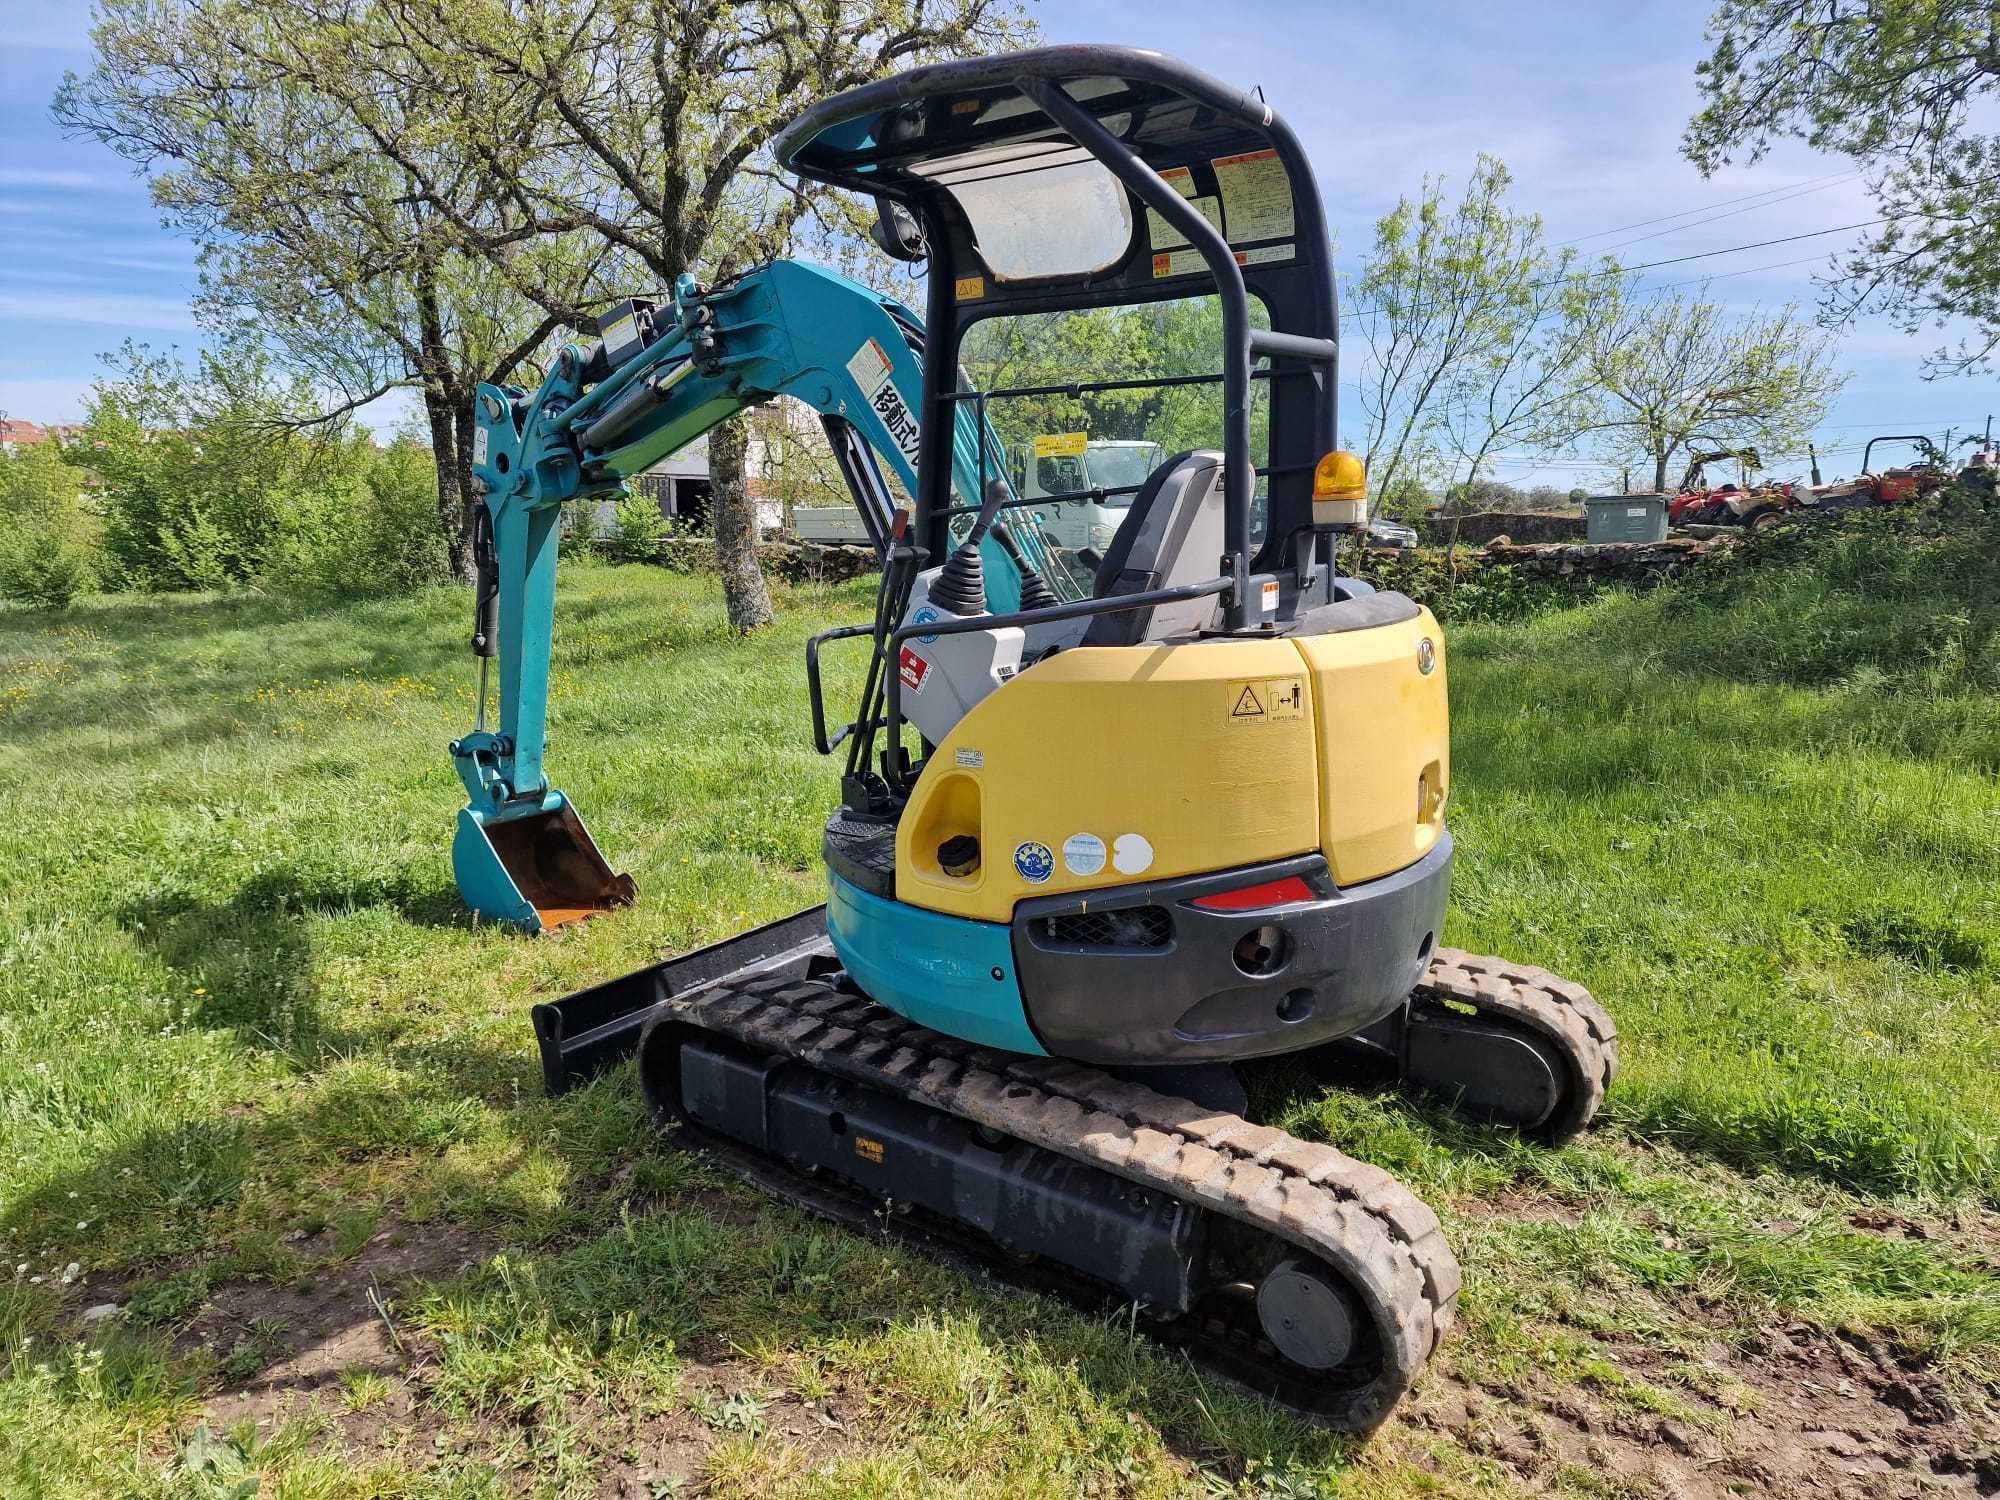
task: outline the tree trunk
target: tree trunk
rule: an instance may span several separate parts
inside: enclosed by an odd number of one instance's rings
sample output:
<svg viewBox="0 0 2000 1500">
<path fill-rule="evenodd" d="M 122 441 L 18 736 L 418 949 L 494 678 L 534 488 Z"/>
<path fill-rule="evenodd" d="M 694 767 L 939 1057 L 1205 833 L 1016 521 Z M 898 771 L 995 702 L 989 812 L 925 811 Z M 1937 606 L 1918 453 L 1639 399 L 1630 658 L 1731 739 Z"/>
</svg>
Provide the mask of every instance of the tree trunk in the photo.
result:
<svg viewBox="0 0 2000 1500">
<path fill-rule="evenodd" d="M 470 506 L 478 497 L 471 470 L 471 460 L 474 449 L 476 389 L 464 387 L 453 392 L 450 403 L 454 434 L 453 458 L 459 492 L 465 501 L 450 540 L 453 574 L 466 583 L 474 583 L 474 562 L 470 548 L 471 521 Z"/>
<path fill-rule="evenodd" d="M 460 466 L 450 397 L 428 379 L 423 385 L 423 397 L 431 441 L 438 493 L 438 520 L 446 542 L 452 577 L 463 579 L 466 575 L 468 556 L 463 523 L 466 489 Z"/>
<path fill-rule="evenodd" d="M 472 392 L 463 389 L 464 382 L 450 379 L 451 362 L 432 264 L 419 265 L 414 285 L 425 402 L 430 423 L 439 494 L 439 516 L 452 576 L 463 582 L 473 582 L 473 564 L 469 542 L 468 505 L 474 494 L 470 471 L 472 444 Z"/>
<path fill-rule="evenodd" d="M 716 555 L 730 626 L 743 633 L 770 623 L 775 617 L 769 593 L 755 555 L 756 520 L 745 469 L 748 429 L 746 420 L 740 415 L 714 428 L 709 439 L 709 470 Z"/>
<path fill-rule="evenodd" d="M 1667 468 L 1669 460 L 1669 454 L 1663 450 L 1655 455 L 1656 462 L 1655 477 L 1653 492 L 1657 494 L 1665 494 L 1667 490 Z"/>
</svg>

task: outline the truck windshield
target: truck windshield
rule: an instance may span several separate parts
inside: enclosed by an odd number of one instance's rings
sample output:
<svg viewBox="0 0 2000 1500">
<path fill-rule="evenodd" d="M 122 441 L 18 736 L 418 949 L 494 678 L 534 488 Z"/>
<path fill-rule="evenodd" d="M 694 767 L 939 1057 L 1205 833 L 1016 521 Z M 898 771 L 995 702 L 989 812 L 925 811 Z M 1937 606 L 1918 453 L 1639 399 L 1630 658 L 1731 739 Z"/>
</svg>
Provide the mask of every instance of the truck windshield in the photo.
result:
<svg viewBox="0 0 2000 1500">
<path fill-rule="evenodd" d="M 1092 487 L 1113 488 L 1137 488 L 1164 458 L 1164 450 L 1159 443 L 1109 443 L 1090 447 L 1086 455 Z M 1131 494 L 1106 497 L 1106 504 L 1118 506 L 1130 505 Z"/>
</svg>

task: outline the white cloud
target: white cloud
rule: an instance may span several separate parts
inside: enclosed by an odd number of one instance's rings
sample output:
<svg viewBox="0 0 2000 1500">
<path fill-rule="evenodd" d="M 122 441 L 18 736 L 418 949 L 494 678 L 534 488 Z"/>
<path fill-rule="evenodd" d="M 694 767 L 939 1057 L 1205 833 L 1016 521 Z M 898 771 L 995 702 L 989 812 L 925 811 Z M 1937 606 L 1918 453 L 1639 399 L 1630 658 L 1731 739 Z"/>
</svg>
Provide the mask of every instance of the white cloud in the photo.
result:
<svg viewBox="0 0 2000 1500">
<path fill-rule="evenodd" d="M 81 171 L 6 167 L 0 169 L 0 189 L 14 188 L 43 189 L 62 191 L 98 191 L 122 181 L 122 177 L 116 174 Z"/>
<path fill-rule="evenodd" d="M 196 324 L 186 302 L 174 298 L 114 293 L 59 293 L 32 295 L 0 290 L 0 318 L 50 324 L 76 323 L 123 328 L 139 333 L 195 330 Z"/>
</svg>

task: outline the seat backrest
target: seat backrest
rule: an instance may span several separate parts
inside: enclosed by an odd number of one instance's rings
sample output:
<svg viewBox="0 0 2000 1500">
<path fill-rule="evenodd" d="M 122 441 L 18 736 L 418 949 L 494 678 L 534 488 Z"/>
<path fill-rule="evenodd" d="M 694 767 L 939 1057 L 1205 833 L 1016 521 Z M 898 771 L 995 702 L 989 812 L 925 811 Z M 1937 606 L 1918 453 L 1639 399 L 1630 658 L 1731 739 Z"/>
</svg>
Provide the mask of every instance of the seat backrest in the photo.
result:
<svg viewBox="0 0 2000 1500">
<path fill-rule="evenodd" d="M 1205 581 L 1221 572 L 1224 537 L 1223 454 L 1213 450 L 1197 450 L 1172 456 L 1154 470 L 1135 495 L 1097 571 L 1094 597 L 1104 598 Z M 1087 646 L 1129 645 L 1189 633 L 1215 625 L 1221 608 L 1214 596 L 1093 617 L 1081 643 Z"/>
</svg>

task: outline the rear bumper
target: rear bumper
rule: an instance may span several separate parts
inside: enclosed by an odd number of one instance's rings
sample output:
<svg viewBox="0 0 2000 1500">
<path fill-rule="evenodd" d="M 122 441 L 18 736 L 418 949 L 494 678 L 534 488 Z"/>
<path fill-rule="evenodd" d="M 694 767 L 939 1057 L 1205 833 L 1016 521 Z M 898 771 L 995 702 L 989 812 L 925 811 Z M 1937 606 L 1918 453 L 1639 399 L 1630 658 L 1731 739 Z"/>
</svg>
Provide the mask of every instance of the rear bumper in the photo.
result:
<svg viewBox="0 0 2000 1500">
<path fill-rule="evenodd" d="M 1440 936 L 1448 893 L 1453 840 L 1447 830 L 1429 854 L 1400 872 L 1343 890 L 1334 885 L 1323 856 L 1316 854 L 1209 875 L 1021 902 L 1012 923 L 1012 950 L 1029 1024 L 1048 1053 L 1088 1062 L 1116 1065 L 1236 1060 L 1298 1050 L 1342 1038 L 1367 1027 L 1401 1002 L 1422 973 Z M 1216 911 L 1193 905 L 1198 898 L 1288 878 L 1302 878 L 1314 897 L 1268 908 Z M 1245 935 L 1265 927 L 1278 930 L 1278 957 L 1252 974 L 1239 965 L 1237 949 Z"/>
</svg>

